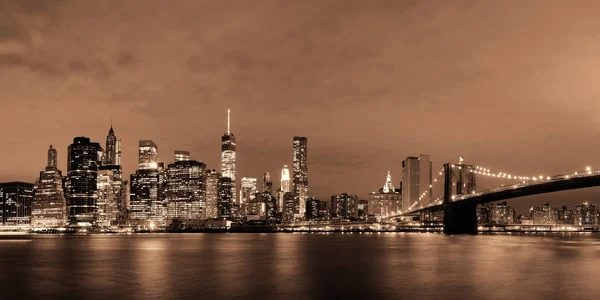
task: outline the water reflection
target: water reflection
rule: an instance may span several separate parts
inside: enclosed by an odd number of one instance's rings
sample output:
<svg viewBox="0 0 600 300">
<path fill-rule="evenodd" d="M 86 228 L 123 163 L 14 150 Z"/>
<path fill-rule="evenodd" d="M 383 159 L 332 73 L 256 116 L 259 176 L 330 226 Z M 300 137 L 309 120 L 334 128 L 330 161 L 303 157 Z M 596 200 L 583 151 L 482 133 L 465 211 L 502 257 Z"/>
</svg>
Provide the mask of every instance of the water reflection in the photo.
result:
<svg viewBox="0 0 600 300">
<path fill-rule="evenodd" d="M 149 299 L 260 298 L 293 299 L 335 299 L 339 298 L 366 299 L 495 299 L 536 298 L 569 299 L 595 298 L 600 291 L 595 281 L 600 272 L 600 234 L 551 234 L 454 236 L 400 233 L 386 234 L 286 234 L 167 234 L 120 236 L 29 236 L 24 240 L 0 238 L 0 292 L 2 299 L 19 298 Z"/>
</svg>

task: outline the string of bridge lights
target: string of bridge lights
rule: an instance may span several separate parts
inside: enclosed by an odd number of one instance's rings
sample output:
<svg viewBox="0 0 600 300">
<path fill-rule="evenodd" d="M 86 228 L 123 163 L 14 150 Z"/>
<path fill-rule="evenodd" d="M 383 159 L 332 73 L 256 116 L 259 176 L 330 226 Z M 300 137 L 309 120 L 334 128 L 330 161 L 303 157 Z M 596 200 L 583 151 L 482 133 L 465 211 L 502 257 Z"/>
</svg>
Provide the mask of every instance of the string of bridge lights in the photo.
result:
<svg viewBox="0 0 600 300">
<path fill-rule="evenodd" d="M 526 183 L 527 181 L 550 180 L 556 177 L 545 176 L 541 175 L 537 176 L 526 176 L 514 175 L 513 173 L 499 172 L 496 173 L 487 168 L 479 166 L 474 166 L 474 169 L 469 170 L 469 172 L 473 172 L 476 174 L 494 178 L 514 180 L 522 181 L 522 183 Z M 430 205 L 440 204 L 443 200 L 439 195 L 432 203 L 431 201 L 433 198 L 433 189 L 438 181 L 439 177 L 445 173 L 443 167 L 441 170 L 433 181 L 429 186 L 429 187 L 432 192 L 429 198 Z M 581 173 L 576 171 L 572 173 L 564 175 L 561 175 L 557 178 L 562 178 L 567 179 L 583 174 L 591 175 L 593 173 L 592 168 L 588 166 L 585 171 Z M 411 211 L 418 205 L 422 205 L 422 199 L 426 196 L 428 191 L 426 191 L 420 195 L 419 200 L 411 205 L 407 211 Z M 456 167 L 453 163 L 451 166 L 452 168 Z M 462 169 L 462 164 L 457 168 Z"/>
</svg>

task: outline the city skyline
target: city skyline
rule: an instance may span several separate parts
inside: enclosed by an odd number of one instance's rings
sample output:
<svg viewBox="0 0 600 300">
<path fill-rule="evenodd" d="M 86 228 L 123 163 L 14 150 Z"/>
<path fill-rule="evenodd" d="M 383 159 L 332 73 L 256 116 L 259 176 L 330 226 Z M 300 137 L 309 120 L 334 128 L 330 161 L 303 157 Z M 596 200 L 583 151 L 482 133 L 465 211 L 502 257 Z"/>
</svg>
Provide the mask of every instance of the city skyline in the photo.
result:
<svg viewBox="0 0 600 300">
<path fill-rule="evenodd" d="M 0 77 L 4 83 L 2 102 L 8 109 L 0 111 L 0 118 L 14 128 L 1 131 L 3 164 L 0 180 L 33 182 L 41 166 L 45 165 L 44 152 L 51 143 L 59 152 L 59 168 L 65 172 L 64 154 L 73 137 L 83 135 L 103 144 L 111 119 L 118 138 L 122 140 L 123 174 L 131 174 L 136 168 L 137 144 L 140 139 L 152 139 L 159 145 L 162 159 L 181 149 L 190 151 L 194 158 L 219 171 L 220 149 L 212 143 L 222 136 L 225 126 L 223 112 L 230 107 L 235 114 L 235 131 L 238 147 L 237 176 L 259 177 L 266 171 L 276 175 L 282 164 L 292 164 L 288 146 L 293 135 L 302 135 L 311 138 L 310 195 L 324 200 L 334 193 L 356 193 L 363 196 L 379 187 L 381 175 L 390 170 L 397 186 L 401 178 L 401 160 L 423 152 L 431 156 L 435 167 L 458 158 L 510 172 L 532 174 L 553 174 L 600 165 L 595 149 L 600 147 L 598 116 L 600 90 L 590 78 L 596 78 L 593 55 L 600 45 L 592 40 L 595 4 L 548 3 L 541 10 L 537 4 L 508 1 L 488 4 L 439 3 L 358 3 L 338 2 L 311 4 L 295 3 L 285 7 L 263 3 L 250 9 L 249 4 L 240 4 L 240 11 L 192 3 L 188 7 L 147 3 L 155 11 L 174 11 L 157 19 L 134 13 L 141 8 L 128 2 L 119 6 L 96 2 L 93 11 L 84 4 L 64 1 L 52 6 L 39 2 L 26 6 L 2 2 L 1 19 L 10 21 L 6 31 L 0 32 Z M 542 202 L 564 200 L 570 205 L 597 198 L 598 188 L 525 199 L 522 210 Z M 494 12 L 511 12 L 512 23 L 506 25 Z M 458 111 L 465 115 L 464 122 L 444 122 Z M 230 26 L 218 26 L 212 15 L 228 17 Z M 90 16 L 100 10 L 112 21 L 107 23 Z M 68 33 L 56 29 L 70 23 Z M 398 29 L 390 37 L 389 28 Z M 147 31 L 157 32 L 148 38 Z"/>
</svg>

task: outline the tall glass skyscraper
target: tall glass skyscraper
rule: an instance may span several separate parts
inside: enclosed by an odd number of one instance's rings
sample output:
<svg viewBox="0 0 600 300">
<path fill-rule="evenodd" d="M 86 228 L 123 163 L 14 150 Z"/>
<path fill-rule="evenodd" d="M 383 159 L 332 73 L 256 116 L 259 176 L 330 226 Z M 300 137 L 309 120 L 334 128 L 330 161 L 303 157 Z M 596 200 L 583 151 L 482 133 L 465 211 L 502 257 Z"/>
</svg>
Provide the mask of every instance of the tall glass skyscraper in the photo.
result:
<svg viewBox="0 0 600 300">
<path fill-rule="evenodd" d="M 167 214 L 169 220 L 195 220 L 203 218 L 206 198 L 206 164 L 192 160 L 183 160 L 169 164 L 166 171 L 167 177 Z"/>
<path fill-rule="evenodd" d="M 130 176 L 130 218 L 134 225 L 145 227 L 158 226 L 162 226 L 166 224 L 165 216 L 165 208 L 163 204 L 164 186 L 163 172 L 164 172 L 163 164 L 157 162 L 158 157 L 157 146 L 152 140 L 140 140 L 139 145 L 138 170 Z"/>
<path fill-rule="evenodd" d="M 121 153 L 120 144 L 121 146 L 120 140 L 117 140 L 112 125 L 106 139 L 106 144 L 104 160 L 103 165 L 120 165 L 120 157 Z"/>
<path fill-rule="evenodd" d="M 57 169 L 57 151 L 51 145 L 48 151 L 48 159 L 46 168 L 40 172 L 40 176 L 35 185 L 34 199 L 32 204 L 31 223 L 33 227 L 40 227 L 44 228 L 55 227 L 60 227 L 65 225 L 67 220 L 66 213 L 66 201 L 64 194 L 62 176 L 62 172 Z"/>
<path fill-rule="evenodd" d="M 284 193 L 290 192 L 290 175 L 289 171 L 288 166 L 284 164 L 281 174 L 281 181 L 280 179 L 281 185 L 281 191 Z"/>
<path fill-rule="evenodd" d="M 308 173 L 307 162 L 307 138 L 296 136 L 293 139 L 293 193 L 297 208 L 297 218 L 304 218 L 306 211 L 306 201 L 308 198 Z"/>
<path fill-rule="evenodd" d="M 222 177 L 226 177 L 231 179 L 231 186 L 232 200 L 236 199 L 236 145 L 236 140 L 234 134 L 230 130 L 230 110 L 228 109 L 227 133 L 222 136 L 221 155 L 221 171 Z"/>
<path fill-rule="evenodd" d="M 75 137 L 73 143 L 68 148 L 68 169 L 66 186 L 69 211 L 68 219 L 71 226 L 89 226 L 94 225 L 97 217 L 97 174 L 102 156 L 102 149 L 99 143 L 91 142 L 89 138 L 85 137 Z"/>
</svg>

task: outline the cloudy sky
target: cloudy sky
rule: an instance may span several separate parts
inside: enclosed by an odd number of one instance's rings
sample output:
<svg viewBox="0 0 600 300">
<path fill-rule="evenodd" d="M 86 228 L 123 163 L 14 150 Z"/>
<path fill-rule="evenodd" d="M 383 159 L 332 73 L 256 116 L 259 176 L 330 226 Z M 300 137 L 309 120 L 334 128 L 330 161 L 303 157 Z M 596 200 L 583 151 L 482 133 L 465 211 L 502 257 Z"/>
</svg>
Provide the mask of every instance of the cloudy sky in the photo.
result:
<svg viewBox="0 0 600 300">
<path fill-rule="evenodd" d="M 467 163 L 479 164 L 499 171 L 532 175 L 561 173 L 600 165 L 600 25 L 598 18 L 600 3 L 596 1 L 266 1 L 0 1 L 0 132 L 2 165 L 0 179 L 33 181 L 45 164 L 47 145 L 58 147 L 60 168 L 66 169 L 66 149 L 74 136 L 86 136 L 103 143 L 112 119 L 116 133 L 124 142 L 123 162 L 127 175 L 136 169 L 138 139 L 152 139 L 158 144 L 161 160 L 171 162 L 173 150 L 190 150 L 193 157 L 218 170 L 220 163 L 220 137 L 226 130 L 226 109 L 232 108 L 232 129 L 238 141 L 238 177 L 260 177 L 267 170 L 278 180 L 281 166 L 292 161 L 292 136 L 308 136 L 310 194 L 322 198 L 341 191 L 363 195 L 382 186 L 389 169 L 397 186 L 400 182 L 402 158 L 421 153 L 430 154 L 437 165 L 464 157 Z M 583 191 L 554 194 L 514 203 L 520 209 L 541 201 L 564 199 L 570 204 L 585 200 L 600 203 L 598 188 Z"/>
</svg>

